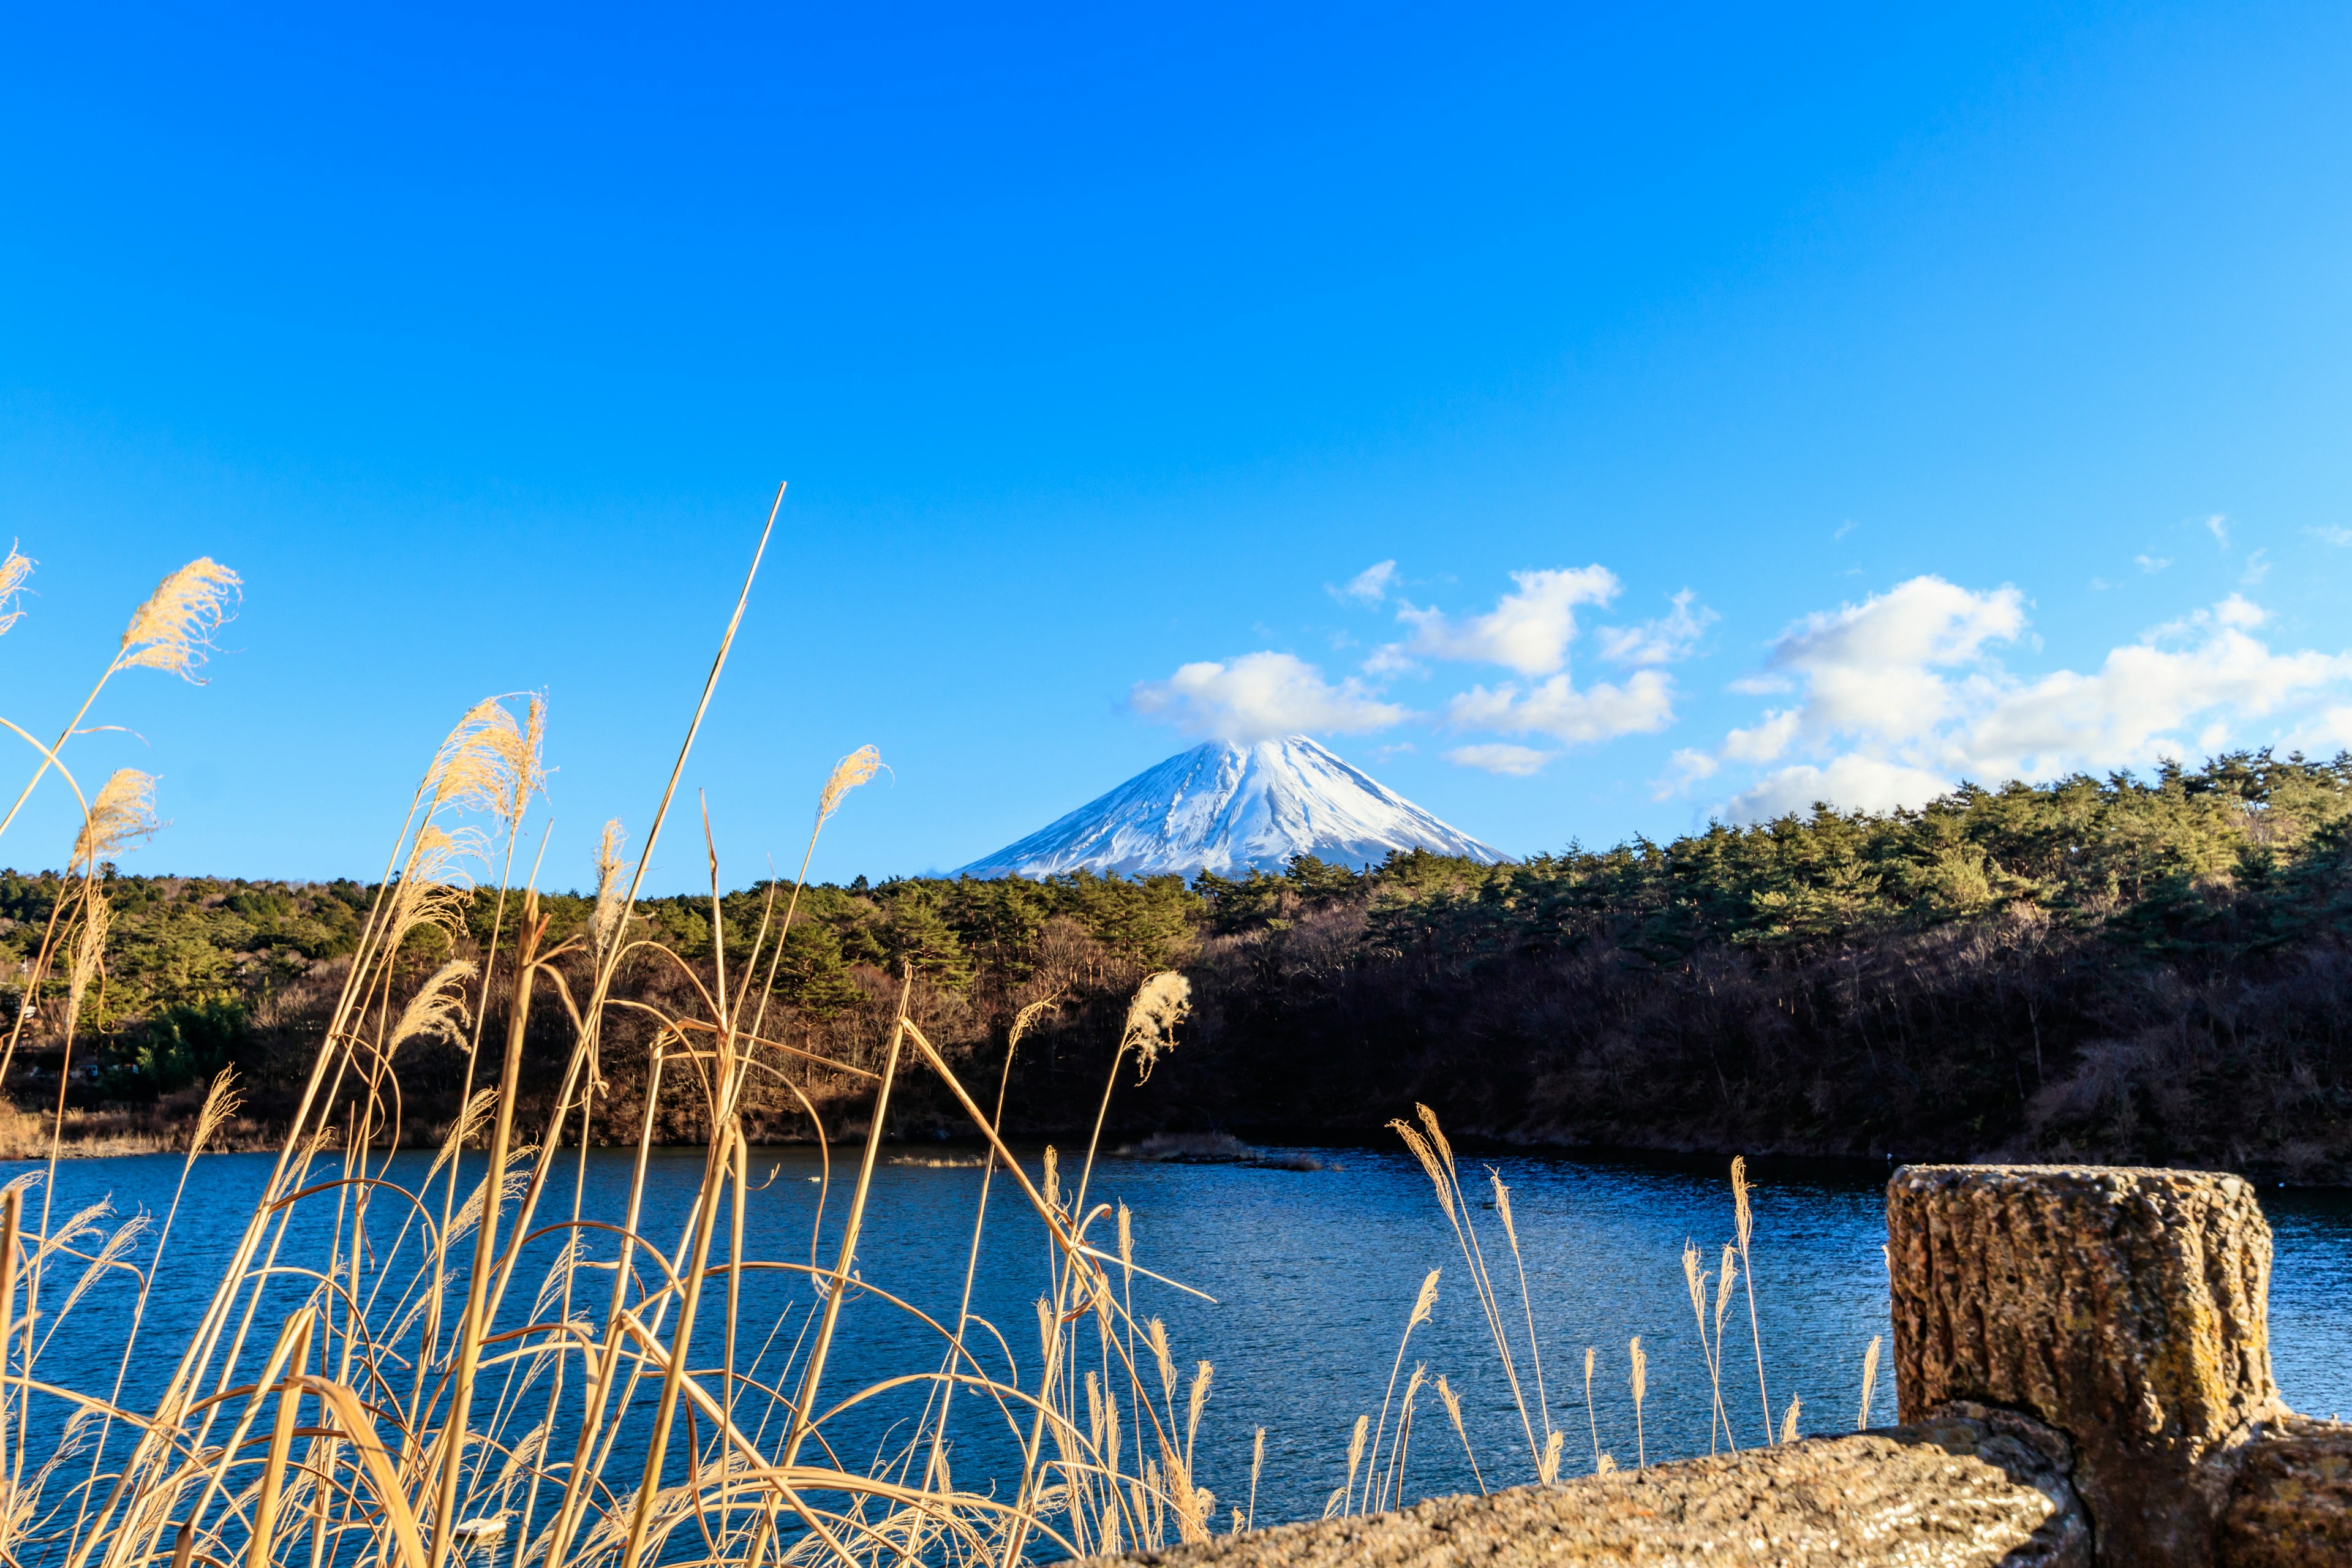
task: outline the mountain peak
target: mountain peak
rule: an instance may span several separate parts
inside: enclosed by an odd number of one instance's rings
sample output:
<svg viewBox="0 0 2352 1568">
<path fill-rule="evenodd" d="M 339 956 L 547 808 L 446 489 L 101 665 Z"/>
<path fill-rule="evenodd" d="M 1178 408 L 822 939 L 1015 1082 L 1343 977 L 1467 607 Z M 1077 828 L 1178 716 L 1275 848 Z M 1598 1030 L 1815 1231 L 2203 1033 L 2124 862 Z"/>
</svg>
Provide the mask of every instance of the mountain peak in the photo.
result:
<svg viewBox="0 0 2352 1568">
<path fill-rule="evenodd" d="M 1360 868 L 1383 860 L 1389 853 L 1417 848 L 1492 863 L 1508 858 L 1389 790 L 1304 734 L 1246 743 L 1215 740 L 1170 758 L 1042 829 L 961 869 L 962 875 L 1045 877 L 1083 868 L 1101 874 L 1145 875 L 1279 871 L 1299 853 Z"/>
</svg>

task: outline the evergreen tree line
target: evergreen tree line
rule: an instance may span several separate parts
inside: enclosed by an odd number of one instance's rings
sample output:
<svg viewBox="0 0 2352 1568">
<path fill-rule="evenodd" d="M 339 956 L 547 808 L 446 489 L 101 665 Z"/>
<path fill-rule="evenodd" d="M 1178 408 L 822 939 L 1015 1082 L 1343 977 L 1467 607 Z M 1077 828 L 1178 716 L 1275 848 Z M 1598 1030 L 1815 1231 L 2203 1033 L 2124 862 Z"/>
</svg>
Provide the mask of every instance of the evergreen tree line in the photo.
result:
<svg viewBox="0 0 2352 1568">
<path fill-rule="evenodd" d="M 970 1081 L 995 1088 L 1015 1013 L 1053 1001 L 1009 1065 L 1008 1123 L 1036 1133 L 1090 1124 L 1126 997 L 1154 969 L 1183 968 L 1197 1007 L 1182 1048 L 1112 1101 L 1114 1125 L 1354 1137 L 1419 1099 L 1460 1128 L 1499 1141 L 1587 1146 L 1934 1158 L 1991 1156 L 2221 1166 L 2290 1180 L 2343 1180 L 2352 1162 L 2346 1020 L 2352 995 L 2352 756 L 2324 763 L 2252 752 L 2158 773 L 1961 790 L 1918 811 L 1812 813 L 1493 867 L 1415 852 L 1361 871 L 1307 858 L 1243 878 L 902 879 L 804 889 L 780 943 L 788 886 L 640 902 L 624 994 L 656 1011 L 714 982 L 714 955 L 727 953 L 729 987 L 770 996 L 755 1025 L 773 1069 L 752 1117 L 769 1137 L 807 1136 L 812 1109 L 835 1136 L 860 1127 L 900 998 Z M 221 1065 L 237 1065 L 260 1115 L 306 1068 L 373 888 L 113 875 L 114 926 L 66 1089 L 70 1102 L 186 1102 Z M 56 877 L 0 873 L 0 1014 L 34 1006 L 5 1089 L 22 1107 L 53 1103 L 63 1054 L 42 1026 L 57 1002 L 23 994 L 22 974 L 59 890 Z M 454 1117 L 466 1068 L 462 1041 L 432 1038 L 400 1048 L 405 1137 L 437 1140 Z M 608 1043 L 599 1125 L 616 1142 L 636 1137 L 654 1012 Z M 893 1098 L 898 1131 L 952 1125 L 937 1090 L 917 1079 Z M 551 942 L 586 925 L 590 899 L 548 897 Z M 653 1108 L 659 1136 L 698 1137 L 687 1095 Z M 498 910 L 479 892 L 457 957 L 478 957 Z M 423 942 L 409 957 L 419 978 L 453 953 Z M 485 1028 L 503 1039 L 496 980 Z"/>
</svg>

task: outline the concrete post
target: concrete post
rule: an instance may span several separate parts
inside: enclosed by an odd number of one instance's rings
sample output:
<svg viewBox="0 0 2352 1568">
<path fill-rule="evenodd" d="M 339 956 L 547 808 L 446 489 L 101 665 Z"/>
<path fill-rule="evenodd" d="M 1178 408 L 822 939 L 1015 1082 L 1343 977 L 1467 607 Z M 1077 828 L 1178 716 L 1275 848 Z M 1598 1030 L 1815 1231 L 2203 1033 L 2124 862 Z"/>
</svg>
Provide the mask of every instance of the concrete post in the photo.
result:
<svg viewBox="0 0 2352 1568">
<path fill-rule="evenodd" d="M 2074 1485 L 2089 1510 L 2100 1564 L 2210 1568 L 2217 1561 L 2217 1527 L 2235 1477 L 2230 1453 L 2256 1435 L 2259 1423 L 2285 1415 L 2272 1373 L 2265 1322 L 2272 1238 L 2249 1183 L 2226 1173 L 2083 1167 L 1916 1166 L 1897 1171 L 1887 1190 L 1897 1401 L 1903 1419 L 1916 1422 L 1952 1401 L 1979 1402 L 2031 1415 L 2063 1434 L 2074 1447 Z"/>
</svg>

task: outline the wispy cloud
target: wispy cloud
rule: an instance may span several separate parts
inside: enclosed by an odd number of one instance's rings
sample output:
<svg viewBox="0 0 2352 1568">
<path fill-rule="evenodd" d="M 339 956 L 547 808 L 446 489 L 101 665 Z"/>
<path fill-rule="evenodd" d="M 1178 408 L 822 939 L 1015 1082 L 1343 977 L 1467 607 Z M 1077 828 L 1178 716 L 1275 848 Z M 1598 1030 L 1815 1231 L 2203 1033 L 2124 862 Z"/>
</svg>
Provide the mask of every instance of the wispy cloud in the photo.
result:
<svg viewBox="0 0 2352 1568">
<path fill-rule="evenodd" d="M 1669 615 L 1632 627 L 1606 627 L 1596 635 L 1601 658 L 1620 665 L 1648 665 L 1674 662 L 1689 657 L 1707 627 L 1719 618 L 1714 610 L 1696 604 L 1696 592 L 1686 588 L 1672 596 Z"/>
<path fill-rule="evenodd" d="M 1496 742 L 1466 745 L 1444 752 L 1444 759 L 1458 765 L 1474 768 L 1502 775 L 1522 777 L 1537 773 L 1556 753 L 1511 743 Z"/>
<path fill-rule="evenodd" d="M 2242 586 L 2258 586 L 2266 577 L 2272 566 L 2265 549 L 2257 549 L 2249 555 L 2240 580 Z"/>
<path fill-rule="evenodd" d="M 2204 521 L 2204 527 L 2212 534 L 2221 549 L 2227 552 L 2231 547 L 2231 524 L 2226 515 L 2217 513 L 2208 516 Z"/>
<path fill-rule="evenodd" d="M 2338 526 L 2315 526 L 2306 528 L 2304 531 L 2326 543 L 2338 548 L 2352 547 L 2352 528 Z"/>
<path fill-rule="evenodd" d="M 1225 661 L 1202 661 L 1183 665 L 1166 680 L 1137 683 L 1129 697 L 1135 710 L 1191 734 L 1247 742 L 1297 732 L 1353 733 L 1386 729 L 1410 716 L 1406 708 L 1381 700 L 1353 677 L 1333 685 L 1318 668 L 1286 653 L 1262 650 Z"/>
<path fill-rule="evenodd" d="M 1326 585 L 1326 591 L 1336 598 L 1368 605 L 1376 605 L 1385 600 L 1397 577 L 1398 568 L 1395 560 L 1384 560 L 1368 567 L 1341 585 Z"/>
<path fill-rule="evenodd" d="M 2153 574 L 2160 573 L 2173 563 L 2170 559 L 2142 553 L 2134 558 L 2143 574 Z"/>
</svg>

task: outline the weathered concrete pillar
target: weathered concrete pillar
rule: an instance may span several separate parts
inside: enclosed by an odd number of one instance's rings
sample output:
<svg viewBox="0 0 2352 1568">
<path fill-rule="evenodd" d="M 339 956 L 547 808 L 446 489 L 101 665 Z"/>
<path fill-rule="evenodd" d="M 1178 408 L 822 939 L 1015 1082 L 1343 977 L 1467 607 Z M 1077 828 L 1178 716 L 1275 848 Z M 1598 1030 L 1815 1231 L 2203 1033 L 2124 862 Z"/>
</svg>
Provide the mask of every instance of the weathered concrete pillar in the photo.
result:
<svg viewBox="0 0 2352 1568">
<path fill-rule="evenodd" d="M 1904 1420 L 1917 1421 L 1952 1400 L 1972 1401 L 2028 1413 L 2065 1435 L 2074 1447 L 2074 1484 L 2090 1511 L 2099 1563 L 2133 1568 L 2209 1568 L 2217 1562 L 2218 1529 L 2235 1476 L 2226 1453 L 2256 1435 L 2259 1423 L 2284 1415 L 2268 1356 L 2266 1311 L 2272 1239 L 2250 1184 L 2223 1173 L 2080 1167 L 1916 1166 L 1898 1171 L 1889 1184 L 1887 1207 L 1898 1404 Z"/>
</svg>

